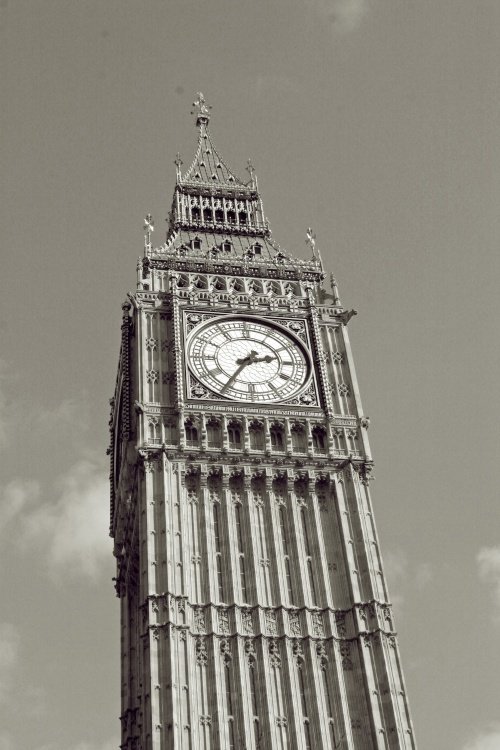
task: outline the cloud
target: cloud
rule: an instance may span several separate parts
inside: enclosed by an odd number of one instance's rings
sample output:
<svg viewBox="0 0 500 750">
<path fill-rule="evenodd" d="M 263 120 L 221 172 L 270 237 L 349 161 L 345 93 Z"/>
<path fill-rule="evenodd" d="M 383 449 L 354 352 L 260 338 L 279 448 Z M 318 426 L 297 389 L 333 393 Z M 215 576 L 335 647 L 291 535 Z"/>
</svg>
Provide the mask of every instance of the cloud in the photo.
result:
<svg viewBox="0 0 500 750">
<path fill-rule="evenodd" d="M 341 32 L 345 33 L 353 31 L 358 28 L 362 21 L 369 11 L 370 7 L 370 0 L 312 0 L 313 4 L 319 12 L 329 20 L 335 30 Z"/>
<path fill-rule="evenodd" d="M 64 399 L 52 409 L 42 408 L 36 416 L 37 425 L 44 429 L 58 429 L 63 426 L 73 427 L 78 424 L 78 430 L 86 429 L 88 425 L 88 403 L 83 396 L 78 399 L 70 398 Z"/>
<path fill-rule="evenodd" d="M 474 739 L 470 741 L 464 746 L 463 750 L 500 750 L 500 725 L 496 724 L 491 726 L 488 730 L 477 735 Z"/>
<path fill-rule="evenodd" d="M 420 591 L 426 587 L 434 578 L 434 571 L 432 565 L 427 562 L 421 562 L 417 564 L 410 564 L 405 552 L 401 550 L 394 550 L 384 554 L 384 567 L 392 602 L 397 613 L 401 613 L 404 600 L 403 589 L 407 589 L 411 587 Z"/>
<path fill-rule="evenodd" d="M 0 624 L 0 701 L 4 701 L 7 696 L 10 683 L 11 673 L 18 660 L 18 656 L 20 639 L 19 633 L 11 623 L 4 622 Z M 2 746 L 0 743 L 0 750 Z"/>
<path fill-rule="evenodd" d="M 38 483 L 32 480 L 14 479 L 5 487 L 2 500 L 0 504 L 0 533 L 7 527 L 9 523 L 16 519 L 22 514 L 27 512 L 29 508 L 36 504 L 39 498 L 40 492 L 40 488 Z"/>
<path fill-rule="evenodd" d="M 497 615 L 500 619 L 500 546 L 494 547 L 484 547 L 480 549 L 476 557 L 476 561 L 478 566 L 478 574 L 481 581 L 486 584 L 492 586 L 492 596 L 494 604 L 498 610 Z"/>
<path fill-rule="evenodd" d="M 49 573 L 54 580 L 81 574 L 91 580 L 97 580 L 104 562 L 110 559 L 111 547 L 108 535 L 109 515 L 109 487 L 106 471 L 97 460 L 81 459 L 54 482 L 54 493 L 43 492 L 37 482 L 19 479 L 14 480 L 6 487 L 0 509 L 0 531 L 5 530 L 15 519 L 17 531 L 16 540 L 21 541 L 21 550 L 37 545 L 41 548 Z"/>
<path fill-rule="evenodd" d="M 84 458 L 72 466 L 56 483 L 56 499 L 44 503 L 26 519 L 26 532 L 29 537 L 42 541 L 46 548 L 48 569 L 53 578 L 82 574 L 91 579 L 97 579 L 104 560 L 110 560 L 111 549 L 107 531 L 109 524 L 109 486 L 106 474 L 97 463 Z"/>
<path fill-rule="evenodd" d="M 434 574 L 433 569 L 431 564 L 427 562 L 423 562 L 418 565 L 416 569 L 415 576 L 415 582 L 418 589 L 421 590 L 425 588 L 434 578 Z"/>
</svg>

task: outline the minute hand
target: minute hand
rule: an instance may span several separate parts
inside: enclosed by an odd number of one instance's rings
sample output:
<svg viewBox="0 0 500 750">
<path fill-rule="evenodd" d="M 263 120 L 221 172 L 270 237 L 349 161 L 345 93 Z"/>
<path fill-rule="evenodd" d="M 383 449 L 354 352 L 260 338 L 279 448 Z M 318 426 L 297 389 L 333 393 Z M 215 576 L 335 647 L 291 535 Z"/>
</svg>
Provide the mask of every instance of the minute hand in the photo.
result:
<svg viewBox="0 0 500 750">
<path fill-rule="evenodd" d="M 251 360 L 247 361 L 242 362 L 233 374 L 225 384 L 222 388 L 221 390 L 222 394 L 234 381 L 238 376 L 243 369 L 249 364 L 251 363 Z"/>
</svg>

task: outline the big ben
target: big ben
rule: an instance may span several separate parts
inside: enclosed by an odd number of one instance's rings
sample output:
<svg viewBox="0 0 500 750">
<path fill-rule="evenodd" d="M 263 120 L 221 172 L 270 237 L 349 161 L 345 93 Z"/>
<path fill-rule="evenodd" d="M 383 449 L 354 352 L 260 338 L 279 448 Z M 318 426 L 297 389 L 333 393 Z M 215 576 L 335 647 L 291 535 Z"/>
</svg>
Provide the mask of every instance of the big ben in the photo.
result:
<svg viewBox="0 0 500 750">
<path fill-rule="evenodd" d="M 117 564 L 116 589 L 121 605 L 122 750 L 376 750 L 416 748 L 374 520 L 369 487 L 373 464 L 348 335 L 348 323 L 354 311 L 343 308 L 335 280 L 325 289 L 325 272 L 313 232 L 308 230 L 309 260 L 298 259 L 281 247 L 271 235 L 253 166 L 248 164 L 249 180 L 241 180 L 226 164 L 215 147 L 209 127 L 210 111 L 201 93 L 195 102 L 198 145 L 193 161 L 184 173 L 181 158 L 176 159 L 177 174 L 166 242 L 154 248 L 152 218 L 146 217 L 144 254 L 137 266 L 137 287 L 123 305 L 121 351 L 111 417 L 111 532 Z"/>
</svg>

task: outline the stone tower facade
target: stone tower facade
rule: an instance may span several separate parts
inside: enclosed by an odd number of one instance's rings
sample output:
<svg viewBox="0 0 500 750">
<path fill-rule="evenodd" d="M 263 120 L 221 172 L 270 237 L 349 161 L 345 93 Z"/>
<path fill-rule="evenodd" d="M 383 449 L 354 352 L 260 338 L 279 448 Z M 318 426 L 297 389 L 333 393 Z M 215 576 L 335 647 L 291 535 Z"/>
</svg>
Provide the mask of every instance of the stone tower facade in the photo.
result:
<svg viewBox="0 0 500 750">
<path fill-rule="evenodd" d="M 247 182 L 238 178 L 219 156 L 209 131 L 209 110 L 201 94 L 196 102 L 199 143 L 193 163 L 183 175 L 180 157 L 166 243 L 156 248 L 151 244 L 152 220 L 147 216 L 144 258 L 138 262 L 137 289 L 123 304 L 122 344 L 111 418 L 111 531 L 117 563 L 116 590 L 121 602 L 122 750 L 359 750 L 415 747 L 393 622 L 375 527 L 369 489 L 372 461 L 347 330 L 352 312 L 342 307 L 334 279 L 328 294 L 323 287 L 324 272 L 312 232 L 308 232 L 311 260 L 294 259 L 272 239 L 252 165 Z"/>
</svg>

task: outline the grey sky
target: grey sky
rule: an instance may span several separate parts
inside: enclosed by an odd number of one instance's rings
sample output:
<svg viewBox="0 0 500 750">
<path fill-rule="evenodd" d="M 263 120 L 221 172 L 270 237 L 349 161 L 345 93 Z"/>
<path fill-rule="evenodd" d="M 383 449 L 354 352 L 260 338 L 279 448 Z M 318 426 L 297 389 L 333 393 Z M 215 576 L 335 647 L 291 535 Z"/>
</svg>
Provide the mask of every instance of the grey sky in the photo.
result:
<svg viewBox="0 0 500 750">
<path fill-rule="evenodd" d="M 494 0 L 210 0 L 0 0 L 2 297 L 0 421 L 4 478 L 0 508 L 1 601 L 0 639 L 0 750 L 110 750 L 119 744 L 118 606 L 110 579 L 115 574 L 107 532 L 107 422 L 118 357 L 121 301 L 135 283 L 135 263 L 142 250 L 142 216 L 151 210 L 156 222 L 155 243 L 161 243 L 174 185 L 176 151 L 188 162 L 195 155 L 196 133 L 189 109 L 199 89 L 213 106 L 212 133 L 218 150 L 239 175 L 251 156 L 275 239 L 292 253 L 305 254 L 305 229 L 313 227 L 328 270 L 335 272 L 344 304 L 359 310 L 349 330 L 376 463 L 373 503 L 391 590 L 417 739 L 421 750 L 498 750 L 500 746 L 500 653 L 500 535 L 497 470 L 499 447 L 498 348 L 500 203 L 499 74 L 500 4 Z"/>
</svg>

